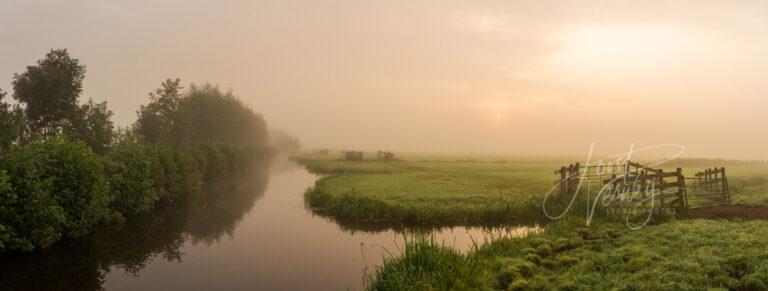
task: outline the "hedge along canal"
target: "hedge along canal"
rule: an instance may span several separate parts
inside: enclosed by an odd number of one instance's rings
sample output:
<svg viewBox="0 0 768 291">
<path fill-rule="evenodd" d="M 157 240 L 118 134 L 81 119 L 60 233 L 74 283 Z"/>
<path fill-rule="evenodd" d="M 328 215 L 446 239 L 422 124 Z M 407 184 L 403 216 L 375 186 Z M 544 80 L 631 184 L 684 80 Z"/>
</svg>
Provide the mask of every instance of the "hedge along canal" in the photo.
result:
<svg viewBox="0 0 768 291">
<path fill-rule="evenodd" d="M 109 290 L 141 290 L 148 289 L 171 290 L 210 289 L 241 290 L 290 290 L 300 289 L 329 290 L 360 289 L 363 285 L 363 274 L 377 267 L 388 252 L 397 255 L 404 245 L 401 232 L 388 229 L 353 231 L 328 219 L 314 215 L 304 208 L 303 194 L 319 177 L 284 159 L 277 159 L 269 168 L 257 171 L 246 180 L 216 190 L 200 199 L 181 205 L 169 205 L 119 227 L 100 230 L 85 239 L 60 243 L 45 251 L 5 258 L 0 263 L 0 276 L 6 287 L 17 289 L 43 288 L 54 289 L 65 287 L 82 290 L 105 288 Z M 481 243 L 488 234 L 515 236 L 529 231 L 529 227 L 488 229 L 456 227 L 433 231 L 435 240 L 465 251 L 471 248 L 473 239 Z"/>
</svg>

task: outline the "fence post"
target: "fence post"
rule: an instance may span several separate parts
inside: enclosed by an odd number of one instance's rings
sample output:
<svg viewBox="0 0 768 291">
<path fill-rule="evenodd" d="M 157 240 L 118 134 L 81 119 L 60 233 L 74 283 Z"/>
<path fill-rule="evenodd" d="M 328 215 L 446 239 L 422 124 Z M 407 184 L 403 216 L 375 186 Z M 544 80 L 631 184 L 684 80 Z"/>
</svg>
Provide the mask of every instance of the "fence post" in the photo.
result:
<svg viewBox="0 0 768 291">
<path fill-rule="evenodd" d="M 658 182 L 660 189 L 660 210 L 663 211 L 664 205 L 664 183 L 663 170 L 661 169 L 659 169 L 658 175 L 659 173 Z"/>
<path fill-rule="evenodd" d="M 727 178 L 725 172 L 725 168 L 723 167 L 720 168 L 721 172 L 722 180 L 722 185 L 724 193 L 727 195 L 728 202 L 729 206 L 732 202 L 731 199 L 730 191 L 729 190 Z"/>
<path fill-rule="evenodd" d="M 709 181 L 709 173 L 710 169 L 708 168 L 704 170 L 703 175 L 704 180 L 703 178 L 704 187 L 705 189 L 709 190 L 710 186 Z"/>
<path fill-rule="evenodd" d="M 567 192 L 567 187 L 566 182 L 567 184 L 566 175 L 566 169 L 563 165 L 560 170 L 560 190 L 561 196 L 565 196 Z"/>
<path fill-rule="evenodd" d="M 617 195 L 619 195 L 618 190 L 618 182 L 616 179 L 616 174 L 612 174 L 611 183 L 613 184 L 612 186 L 611 193 L 614 197 L 613 198 L 614 200 L 612 201 L 615 201 Z"/>
<path fill-rule="evenodd" d="M 568 165 L 568 192 L 569 194 L 572 190 L 573 192 L 573 164 L 569 164 L 571 165 Z"/>
<path fill-rule="evenodd" d="M 640 180 L 640 190 L 643 195 L 644 199 L 646 197 L 647 191 L 647 180 L 646 178 L 647 172 L 646 170 L 642 170 L 639 172 Z"/>
<path fill-rule="evenodd" d="M 678 194 L 680 202 L 681 207 L 686 208 L 688 207 L 687 198 L 687 194 L 685 190 L 685 180 L 681 168 L 676 168 L 677 174 Z"/>
<path fill-rule="evenodd" d="M 632 164 L 630 160 L 627 160 L 624 166 L 623 172 L 625 177 L 627 176 L 630 171 L 630 166 L 631 168 Z"/>
<path fill-rule="evenodd" d="M 574 191 L 577 189 L 580 182 L 580 163 L 577 162 L 575 165 L 574 169 L 573 182 L 574 185 L 573 186 Z"/>
</svg>

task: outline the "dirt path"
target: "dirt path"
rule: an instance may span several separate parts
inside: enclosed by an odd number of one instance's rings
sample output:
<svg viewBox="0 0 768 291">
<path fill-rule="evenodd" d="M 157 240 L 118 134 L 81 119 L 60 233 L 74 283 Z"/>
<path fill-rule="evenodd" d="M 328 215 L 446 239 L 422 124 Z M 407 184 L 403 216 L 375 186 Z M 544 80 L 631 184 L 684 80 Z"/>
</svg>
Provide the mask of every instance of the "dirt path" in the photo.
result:
<svg viewBox="0 0 768 291">
<path fill-rule="evenodd" d="M 717 219 L 723 219 L 738 218 L 747 220 L 762 219 L 768 219 L 768 207 L 760 206 L 734 205 L 724 205 L 720 206 L 714 206 L 688 210 L 688 216 L 692 218 Z"/>
</svg>

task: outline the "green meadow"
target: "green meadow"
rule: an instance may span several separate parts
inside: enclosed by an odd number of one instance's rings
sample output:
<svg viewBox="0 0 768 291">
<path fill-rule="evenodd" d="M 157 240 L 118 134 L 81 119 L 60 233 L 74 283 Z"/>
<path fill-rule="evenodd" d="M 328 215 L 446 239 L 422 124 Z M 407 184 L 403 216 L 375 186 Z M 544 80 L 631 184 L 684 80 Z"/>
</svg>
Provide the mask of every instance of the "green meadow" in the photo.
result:
<svg viewBox="0 0 768 291">
<path fill-rule="evenodd" d="M 542 199 L 557 178 L 552 171 L 569 161 L 488 158 L 476 159 L 406 157 L 394 162 L 367 160 L 360 162 L 344 162 L 339 154 L 324 155 L 304 155 L 294 158 L 313 172 L 324 175 L 305 195 L 306 205 L 316 213 L 342 221 L 379 222 L 426 225 L 521 224 L 536 222 L 543 226 L 540 231 L 521 237 L 494 238 L 479 243 L 469 252 L 463 253 L 435 242 L 426 234 L 411 234 L 401 253 L 388 257 L 380 268 L 366 275 L 367 288 L 371 290 L 445 290 L 449 289 L 564 290 L 765 290 L 768 283 L 768 240 L 768 220 L 743 221 L 737 218 L 716 220 L 694 219 L 684 212 L 661 219 L 655 219 L 639 230 L 628 229 L 621 217 L 604 214 L 600 208 L 588 227 L 584 218 L 585 209 L 579 199 L 567 217 L 552 222 L 542 214 Z M 707 167 L 726 166 L 733 202 L 739 207 L 763 207 L 768 205 L 768 163 L 756 162 L 688 159 L 671 161 L 663 169 L 682 167 L 687 176 Z"/>
<path fill-rule="evenodd" d="M 363 222 L 384 222 L 429 225 L 442 224 L 468 224 L 528 221 L 540 218 L 537 214 L 539 200 L 552 186 L 552 169 L 559 167 L 557 162 L 526 162 L 484 161 L 415 160 L 388 162 L 369 160 L 358 162 L 345 162 L 336 155 L 309 155 L 296 158 L 311 171 L 325 175 L 305 194 L 307 205 L 316 212 L 340 220 Z"/>
<path fill-rule="evenodd" d="M 544 197 L 552 188 L 557 177 L 553 170 L 576 160 L 533 159 L 493 157 L 470 159 L 445 156 L 406 156 L 395 162 L 382 162 L 370 159 L 359 162 L 345 162 L 340 154 L 306 154 L 293 158 L 313 172 L 324 175 L 305 195 L 307 205 L 317 213 L 343 221 L 400 223 L 421 225 L 503 223 L 524 223 L 545 220 L 541 207 Z M 664 166 L 664 170 L 673 171 L 677 167 L 683 168 L 687 177 L 707 167 L 726 166 L 734 204 L 753 205 L 768 205 L 768 163 L 736 161 L 691 159 L 671 161 Z M 375 153 L 367 153 L 369 158 Z"/>
</svg>

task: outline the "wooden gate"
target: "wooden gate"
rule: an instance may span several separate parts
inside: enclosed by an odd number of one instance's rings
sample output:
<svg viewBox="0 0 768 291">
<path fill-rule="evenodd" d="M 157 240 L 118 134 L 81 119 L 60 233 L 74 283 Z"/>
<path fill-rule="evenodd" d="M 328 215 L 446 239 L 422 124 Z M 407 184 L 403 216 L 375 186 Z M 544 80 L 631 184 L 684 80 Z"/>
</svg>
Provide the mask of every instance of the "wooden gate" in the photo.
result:
<svg viewBox="0 0 768 291">
<path fill-rule="evenodd" d="M 346 151 L 345 153 L 344 151 L 345 160 L 348 161 L 362 161 L 363 159 L 363 152 L 361 151 Z"/>
<path fill-rule="evenodd" d="M 394 161 L 395 159 L 395 154 L 391 152 L 387 151 L 378 151 L 377 154 L 377 159 L 381 161 Z"/>
<path fill-rule="evenodd" d="M 563 167 L 555 171 L 560 177 L 556 182 L 559 195 L 571 195 L 578 191 L 588 191 L 592 193 L 601 193 L 607 207 L 618 207 L 635 206 L 653 203 L 653 207 L 668 208 L 694 208 L 726 204 L 730 204 L 730 194 L 724 168 L 713 168 L 697 173 L 694 178 L 686 178 L 681 168 L 677 168 L 673 171 L 665 171 L 660 168 L 648 167 L 634 162 L 628 161 L 622 164 L 598 165 L 582 166 L 578 163 Z"/>
</svg>

